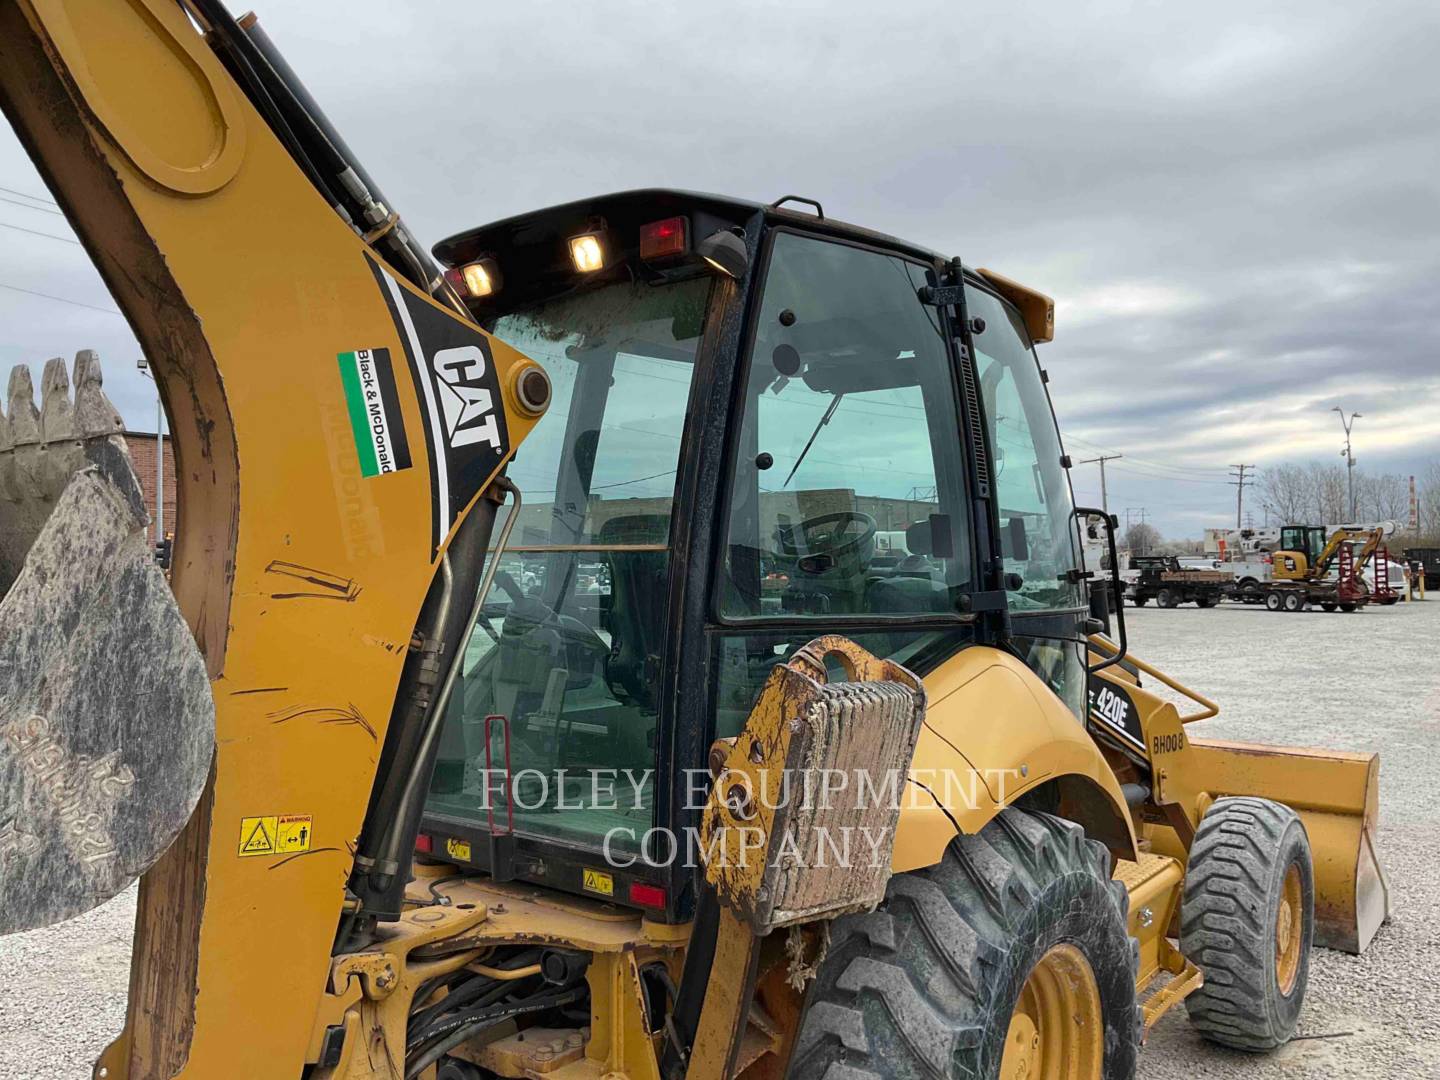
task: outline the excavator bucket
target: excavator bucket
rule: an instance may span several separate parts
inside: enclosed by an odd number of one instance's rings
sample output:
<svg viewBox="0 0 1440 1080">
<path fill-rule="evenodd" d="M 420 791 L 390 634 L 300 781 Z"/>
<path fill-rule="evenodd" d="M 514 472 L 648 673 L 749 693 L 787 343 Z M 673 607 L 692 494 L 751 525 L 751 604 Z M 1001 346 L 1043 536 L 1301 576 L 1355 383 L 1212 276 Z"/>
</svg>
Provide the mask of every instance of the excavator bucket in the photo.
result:
<svg viewBox="0 0 1440 1080">
<path fill-rule="evenodd" d="M 7 407 L 0 415 L 0 934 L 44 926 L 84 912 L 118 894 L 156 861 L 188 819 L 206 783 L 214 742 L 214 710 L 204 662 L 146 539 L 146 508 L 120 432 L 122 420 L 103 392 L 99 360 L 85 350 L 75 359 L 73 384 L 63 359 L 50 360 L 43 371 L 41 405 L 36 408 L 31 372 L 23 365 L 10 372 Z"/>
</svg>

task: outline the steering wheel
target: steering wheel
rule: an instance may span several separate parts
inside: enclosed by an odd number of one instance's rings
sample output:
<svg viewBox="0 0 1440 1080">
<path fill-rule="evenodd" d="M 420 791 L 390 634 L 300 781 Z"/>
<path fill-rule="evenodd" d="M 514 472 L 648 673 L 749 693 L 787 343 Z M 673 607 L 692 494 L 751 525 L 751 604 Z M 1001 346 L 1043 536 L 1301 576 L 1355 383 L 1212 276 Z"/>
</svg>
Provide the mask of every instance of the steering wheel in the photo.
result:
<svg viewBox="0 0 1440 1080">
<path fill-rule="evenodd" d="M 854 553 L 867 560 L 877 529 L 877 522 L 869 515 L 855 511 L 839 511 L 806 519 L 793 526 L 783 527 L 779 530 L 779 539 L 787 554 L 805 556 L 825 554 L 834 557 Z"/>
</svg>

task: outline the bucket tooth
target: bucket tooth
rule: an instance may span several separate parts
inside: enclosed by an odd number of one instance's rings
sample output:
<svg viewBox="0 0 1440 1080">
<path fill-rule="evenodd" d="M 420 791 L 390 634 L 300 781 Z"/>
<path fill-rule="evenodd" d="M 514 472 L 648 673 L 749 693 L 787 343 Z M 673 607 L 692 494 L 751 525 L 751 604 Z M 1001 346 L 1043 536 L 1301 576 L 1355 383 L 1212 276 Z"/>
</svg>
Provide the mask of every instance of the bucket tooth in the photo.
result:
<svg viewBox="0 0 1440 1080">
<path fill-rule="evenodd" d="M 57 500 L 73 475 L 84 464 L 84 455 L 75 424 L 74 405 L 70 395 L 70 381 L 66 362 L 58 357 L 47 361 L 41 379 L 40 433 L 43 452 L 39 456 L 38 480 L 44 499 L 51 504 Z"/>
<path fill-rule="evenodd" d="M 0 475 L 5 502 L 0 505 L 0 569 L 0 597 L 20 571 L 26 553 L 53 508 L 53 497 L 48 498 L 42 474 L 40 413 L 35 404 L 33 379 L 28 365 L 20 364 L 11 369 L 7 390 L 7 443 Z"/>
<path fill-rule="evenodd" d="M 75 399 L 75 418 L 81 438 L 117 434 L 124 430 L 124 423 L 118 411 L 103 391 L 103 376 L 99 358 L 95 351 L 86 349 L 77 352 L 74 363 L 73 383 Z"/>
<path fill-rule="evenodd" d="M 11 446 L 15 448 L 40 443 L 40 414 L 35 404 L 33 380 L 28 365 L 20 364 L 12 368 L 9 378 L 7 396 L 8 405 L 7 412 L 9 423 Z"/>
<path fill-rule="evenodd" d="M 70 379 L 66 363 L 62 358 L 56 357 L 47 361 L 43 371 L 41 387 L 40 427 L 41 441 L 45 446 L 54 443 L 72 441 L 78 437 L 76 425 L 74 404 L 70 395 Z"/>
</svg>

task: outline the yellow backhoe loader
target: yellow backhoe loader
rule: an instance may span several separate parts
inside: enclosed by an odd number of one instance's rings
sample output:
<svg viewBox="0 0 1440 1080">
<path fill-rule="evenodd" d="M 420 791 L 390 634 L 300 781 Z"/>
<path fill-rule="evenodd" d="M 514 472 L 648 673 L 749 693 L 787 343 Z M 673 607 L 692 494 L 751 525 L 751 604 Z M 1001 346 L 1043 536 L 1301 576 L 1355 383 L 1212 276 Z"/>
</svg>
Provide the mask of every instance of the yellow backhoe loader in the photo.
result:
<svg viewBox="0 0 1440 1080">
<path fill-rule="evenodd" d="M 1388 913 L 1376 847 L 1377 757 L 1192 740 L 1187 726 L 1217 709 L 1132 656 L 1083 566 L 1064 455 L 1033 346 L 1053 337 L 1052 302 L 1005 277 L 833 219 L 791 197 L 769 205 L 658 189 L 607 196 L 506 219 L 422 249 L 251 16 L 235 21 L 216 0 L 0 0 L 0 103 L 144 346 L 175 432 L 179 515 L 168 586 L 144 540 L 144 510 L 93 355 L 47 365 L 37 406 L 28 373 L 12 376 L 0 449 L 0 932 L 53 923 L 97 905 L 141 877 L 126 1023 L 93 1070 L 103 1080 L 603 1078 L 1131 1077 L 1148 1026 L 1182 999 L 1202 1032 L 1225 1045 L 1264 1051 L 1291 1036 L 1304 997 L 1311 943 L 1360 951 Z"/>
</svg>

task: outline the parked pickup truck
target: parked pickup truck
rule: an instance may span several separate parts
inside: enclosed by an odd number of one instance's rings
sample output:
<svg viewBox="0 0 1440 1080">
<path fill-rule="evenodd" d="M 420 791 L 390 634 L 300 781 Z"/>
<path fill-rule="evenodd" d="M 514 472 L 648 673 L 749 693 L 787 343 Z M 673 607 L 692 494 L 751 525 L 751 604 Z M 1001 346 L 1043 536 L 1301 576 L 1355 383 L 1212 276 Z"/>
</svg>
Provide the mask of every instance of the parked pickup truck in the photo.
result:
<svg viewBox="0 0 1440 1080">
<path fill-rule="evenodd" d="M 1222 599 L 1233 594 L 1236 588 L 1234 573 L 1225 570 L 1184 568 L 1176 556 L 1132 556 L 1130 560 L 1131 575 L 1126 591 L 1127 598 L 1136 606 L 1143 606 L 1153 598 L 1160 607 L 1172 608 L 1190 601 L 1203 608 L 1213 607 Z"/>
</svg>

